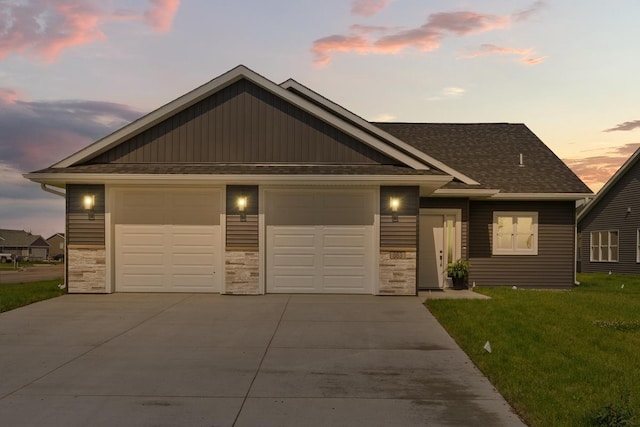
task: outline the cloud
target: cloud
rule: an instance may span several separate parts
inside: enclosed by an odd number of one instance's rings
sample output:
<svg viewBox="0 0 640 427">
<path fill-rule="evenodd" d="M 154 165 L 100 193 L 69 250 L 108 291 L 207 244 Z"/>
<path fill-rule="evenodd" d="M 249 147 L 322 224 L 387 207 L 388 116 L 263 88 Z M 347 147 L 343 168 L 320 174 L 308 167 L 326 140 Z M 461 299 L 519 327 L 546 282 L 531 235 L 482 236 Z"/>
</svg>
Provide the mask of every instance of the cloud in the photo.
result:
<svg viewBox="0 0 640 427">
<path fill-rule="evenodd" d="M 353 15 L 362 16 L 368 17 L 376 14 L 388 6 L 393 0 L 352 0 L 351 7 L 351 12 Z"/>
<path fill-rule="evenodd" d="M 566 164 L 591 188 L 596 190 L 602 187 L 615 173 L 630 156 L 640 147 L 640 142 L 633 144 L 628 144 L 610 149 L 603 154 L 581 158 L 571 158 L 563 159 Z"/>
<path fill-rule="evenodd" d="M 173 19 L 180 5 L 180 0 L 150 0 L 151 5 L 144 14 L 145 18 L 145 21 L 155 29 L 162 32 L 166 32 L 171 30 Z"/>
<path fill-rule="evenodd" d="M 535 50 L 530 48 L 516 48 L 502 47 L 492 44 L 482 44 L 477 50 L 463 55 L 463 58 L 474 58 L 482 56 L 492 55 L 496 54 L 501 55 L 515 55 L 520 57 L 520 62 L 529 65 L 535 65 L 541 63 L 547 56 L 535 56 Z"/>
<path fill-rule="evenodd" d="M 386 113 L 382 113 L 375 116 L 370 120 L 373 122 L 390 122 L 396 119 L 396 116 Z"/>
<path fill-rule="evenodd" d="M 20 2 L 0 2 L 0 60 L 14 53 L 38 57 L 48 62 L 54 61 L 63 51 L 73 47 L 89 44 L 107 38 L 102 29 L 105 23 L 125 19 L 144 21 L 157 31 L 168 31 L 179 6 L 179 0 L 149 0 L 146 12 L 139 13 L 127 12 L 129 13 L 115 12 L 107 8 L 114 2 L 106 2 L 99 0 L 28 0 Z"/>
<path fill-rule="evenodd" d="M 527 20 L 537 13 L 547 5 L 544 1 L 537 1 L 528 8 L 519 12 L 514 13 L 512 16 L 514 21 L 523 21 Z"/>
<path fill-rule="evenodd" d="M 460 97 L 465 93 L 465 89 L 451 86 L 452 87 L 446 87 L 442 89 L 438 95 L 427 98 L 427 100 L 432 101 L 436 101 L 446 99 L 456 98 Z"/>
<path fill-rule="evenodd" d="M 360 25 L 350 26 L 351 33 L 346 35 L 333 35 L 315 40 L 312 44 L 311 50 L 314 56 L 314 63 L 321 66 L 329 63 L 333 54 L 339 52 L 354 52 L 360 54 L 396 54 L 408 49 L 413 48 L 423 52 L 428 52 L 438 49 L 445 38 L 452 35 L 461 37 L 489 31 L 509 28 L 515 22 L 526 20 L 544 4 L 538 1 L 530 9 L 511 15 L 493 15 L 467 11 L 434 13 L 429 16 L 425 24 L 415 28 L 400 30 L 375 38 L 370 34 L 375 31 L 384 32 L 389 31 L 391 27 L 371 27 Z M 528 58 L 539 62 L 540 58 Z"/>
<path fill-rule="evenodd" d="M 636 120 L 632 121 L 629 121 L 619 124 L 612 128 L 604 130 L 604 132 L 621 131 L 628 131 L 633 130 L 637 128 L 640 128 L 640 120 Z M 1 98 L 1 93 L 0 96 Z"/>
<path fill-rule="evenodd" d="M 39 101 L 29 101 L 21 99 L 15 90 L 0 88 L 0 127 L 2 134 L 0 141 L 0 158 L 6 164 L 22 172 L 48 166 L 59 160 L 65 155 L 70 154 L 91 142 L 140 117 L 142 113 L 128 106 L 115 103 L 81 100 Z"/>
</svg>

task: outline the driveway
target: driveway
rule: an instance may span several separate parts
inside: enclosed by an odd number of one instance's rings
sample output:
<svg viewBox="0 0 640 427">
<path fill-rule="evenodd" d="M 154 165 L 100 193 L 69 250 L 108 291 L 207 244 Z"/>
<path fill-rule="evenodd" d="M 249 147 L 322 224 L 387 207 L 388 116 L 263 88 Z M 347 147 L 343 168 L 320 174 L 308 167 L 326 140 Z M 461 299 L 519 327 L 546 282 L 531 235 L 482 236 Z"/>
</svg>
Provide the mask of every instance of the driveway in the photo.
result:
<svg viewBox="0 0 640 427">
<path fill-rule="evenodd" d="M 0 419 L 3 425 L 40 426 L 412 426 L 523 425 L 502 398 L 415 297 L 266 295 L 255 297 L 173 294 L 115 294 L 107 295 L 68 295 L 0 314 Z"/>
</svg>

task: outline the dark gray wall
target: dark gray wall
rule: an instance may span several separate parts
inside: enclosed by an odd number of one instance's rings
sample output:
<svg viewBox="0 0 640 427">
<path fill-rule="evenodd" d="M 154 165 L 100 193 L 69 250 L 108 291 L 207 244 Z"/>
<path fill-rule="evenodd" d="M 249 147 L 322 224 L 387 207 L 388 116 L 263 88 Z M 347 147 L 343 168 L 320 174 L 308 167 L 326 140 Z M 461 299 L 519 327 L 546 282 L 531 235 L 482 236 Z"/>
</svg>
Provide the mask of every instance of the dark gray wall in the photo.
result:
<svg viewBox="0 0 640 427">
<path fill-rule="evenodd" d="M 380 189 L 380 248 L 385 249 L 416 250 L 417 246 L 417 234 L 418 236 L 417 224 L 419 200 L 419 187 L 409 186 L 382 186 Z M 391 197 L 398 197 L 400 200 L 400 207 L 398 211 L 398 221 L 394 223 L 389 201 Z"/>
<path fill-rule="evenodd" d="M 67 245 L 105 245 L 105 194 L 104 185 L 66 185 L 66 218 L 67 222 L 66 227 Z M 95 195 L 95 207 L 93 211 L 89 212 L 84 209 L 83 204 L 83 197 L 86 195 Z"/>
<path fill-rule="evenodd" d="M 259 229 L 258 225 L 259 197 L 258 186 L 230 186 L 226 187 L 226 246 L 227 250 L 257 251 L 259 243 Z M 248 203 L 244 216 L 239 212 L 237 206 L 237 197 L 247 197 Z"/>
<path fill-rule="evenodd" d="M 582 234 L 581 251 L 581 272 L 607 272 L 640 274 L 640 265 L 636 261 L 637 230 L 640 226 L 640 161 L 627 171 L 614 186 L 582 220 L 579 225 L 579 230 Z M 590 262 L 590 231 L 619 230 L 619 262 Z M 628 208 L 631 208 L 631 212 L 627 213 Z"/>
<path fill-rule="evenodd" d="M 267 91 L 245 80 L 240 80 L 146 131 L 87 162 L 92 163 L 260 163 L 296 162 L 355 164 L 399 164 L 387 157 Z"/>
<path fill-rule="evenodd" d="M 478 286 L 510 286 L 544 288 L 567 288 L 573 286 L 574 280 L 575 230 L 575 205 L 573 201 L 551 202 L 492 202 L 470 201 L 469 224 L 469 258 L 471 265 L 469 280 L 470 284 L 475 281 Z M 494 211 L 529 211 L 538 212 L 538 255 L 492 255 L 492 227 Z"/>
</svg>

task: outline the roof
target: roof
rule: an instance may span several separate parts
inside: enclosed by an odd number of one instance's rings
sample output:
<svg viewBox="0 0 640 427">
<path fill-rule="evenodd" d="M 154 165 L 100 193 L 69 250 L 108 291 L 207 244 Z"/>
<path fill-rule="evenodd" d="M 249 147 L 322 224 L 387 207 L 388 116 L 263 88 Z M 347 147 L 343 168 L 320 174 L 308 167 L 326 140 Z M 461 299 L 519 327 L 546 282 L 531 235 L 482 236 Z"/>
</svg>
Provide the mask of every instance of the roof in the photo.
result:
<svg viewBox="0 0 640 427">
<path fill-rule="evenodd" d="M 638 148 L 616 172 L 605 184 L 598 192 L 594 198 L 588 202 L 578 214 L 577 220 L 580 221 L 613 189 L 620 180 L 622 178 L 636 165 L 640 159 L 640 148 Z"/>
<path fill-rule="evenodd" d="M 373 123 L 384 130 L 445 163 L 455 165 L 456 169 L 480 182 L 483 187 L 500 189 L 501 193 L 591 193 L 590 189 L 530 130 L 523 124 L 495 123 L 464 124 L 422 123 L 386 123 Z M 444 188 L 468 188 L 461 182 L 451 182 Z M 519 163 L 522 154 L 522 167 Z"/>
<path fill-rule="evenodd" d="M 48 246 L 44 240 L 40 235 L 35 235 L 30 233 L 23 230 L 16 230 L 0 229 L 1 245 L 4 247 L 19 247 L 42 246 Z M 38 242 L 39 239 L 42 242 Z"/>
</svg>

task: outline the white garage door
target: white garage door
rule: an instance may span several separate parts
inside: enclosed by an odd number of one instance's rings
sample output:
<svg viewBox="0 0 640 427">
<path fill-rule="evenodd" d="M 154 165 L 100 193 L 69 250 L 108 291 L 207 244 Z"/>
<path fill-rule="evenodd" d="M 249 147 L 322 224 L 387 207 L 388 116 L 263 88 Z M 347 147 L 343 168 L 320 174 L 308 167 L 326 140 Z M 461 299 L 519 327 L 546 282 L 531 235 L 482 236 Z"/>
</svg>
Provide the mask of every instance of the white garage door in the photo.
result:
<svg viewBox="0 0 640 427">
<path fill-rule="evenodd" d="M 324 190 L 313 192 L 268 192 L 266 196 L 267 268 L 267 292 L 280 293 L 373 293 L 374 229 L 373 225 L 375 193 L 371 191 Z"/>
<path fill-rule="evenodd" d="M 144 191 L 128 190 L 116 192 L 115 233 L 115 269 L 116 291 L 121 292 L 220 292 L 221 241 L 220 214 L 220 192 L 215 190 L 180 190 Z"/>
</svg>

